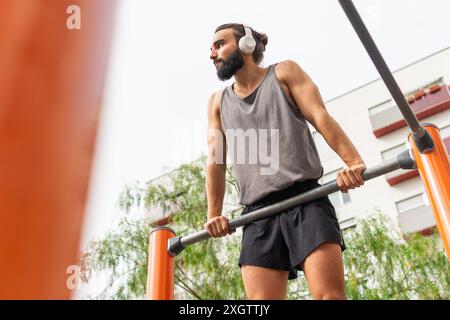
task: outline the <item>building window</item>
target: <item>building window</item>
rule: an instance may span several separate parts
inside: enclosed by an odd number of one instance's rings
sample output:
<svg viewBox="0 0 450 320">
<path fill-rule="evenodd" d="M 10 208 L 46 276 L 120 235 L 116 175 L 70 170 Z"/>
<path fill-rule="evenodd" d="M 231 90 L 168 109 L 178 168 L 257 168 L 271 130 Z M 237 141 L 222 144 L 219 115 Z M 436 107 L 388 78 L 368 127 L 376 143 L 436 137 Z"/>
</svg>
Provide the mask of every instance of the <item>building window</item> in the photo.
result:
<svg viewBox="0 0 450 320">
<path fill-rule="evenodd" d="M 328 195 L 328 196 L 333 205 L 337 208 L 351 201 L 351 199 L 349 193 L 344 193 L 340 191 L 339 191 Z M 339 169 L 323 175 L 321 182 L 323 184 L 336 179 L 336 175 L 339 170 L 342 170 L 342 168 Z"/>
<path fill-rule="evenodd" d="M 318 151 L 320 157 L 322 161 L 325 161 L 330 159 L 336 156 L 336 155 L 333 150 L 327 143 L 323 137 L 319 132 L 314 132 L 313 134 L 313 138 Z"/>
<path fill-rule="evenodd" d="M 383 161 L 384 161 L 395 158 L 397 155 L 403 151 L 408 149 L 408 145 L 405 143 L 401 143 L 403 144 L 398 145 L 381 152 L 381 154 Z"/>
<path fill-rule="evenodd" d="M 427 205 L 423 193 L 416 195 L 400 201 L 396 202 L 396 205 L 398 213 L 401 213 L 409 211 L 417 208 L 422 207 Z"/>
</svg>

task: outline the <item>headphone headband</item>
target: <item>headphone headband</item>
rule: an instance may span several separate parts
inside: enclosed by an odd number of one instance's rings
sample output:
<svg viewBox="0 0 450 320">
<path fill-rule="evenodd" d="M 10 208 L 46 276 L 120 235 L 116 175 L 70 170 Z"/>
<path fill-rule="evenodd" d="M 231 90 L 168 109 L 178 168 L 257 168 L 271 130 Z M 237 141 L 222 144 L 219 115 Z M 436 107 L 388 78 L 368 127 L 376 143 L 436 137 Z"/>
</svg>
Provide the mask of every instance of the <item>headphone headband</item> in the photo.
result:
<svg viewBox="0 0 450 320">
<path fill-rule="evenodd" d="M 243 25 L 245 32 L 245 36 L 242 37 L 239 41 L 239 47 L 242 53 L 247 54 L 249 54 L 253 53 L 256 47 L 256 42 L 254 38 L 253 37 L 251 28 L 247 25 L 243 24 Z"/>
<path fill-rule="evenodd" d="M 245 33 L 245 36 L 248 36 L 253 37 L 251 27 L 245 24 L 243 24 L 244 29 Z"/>
</svg>

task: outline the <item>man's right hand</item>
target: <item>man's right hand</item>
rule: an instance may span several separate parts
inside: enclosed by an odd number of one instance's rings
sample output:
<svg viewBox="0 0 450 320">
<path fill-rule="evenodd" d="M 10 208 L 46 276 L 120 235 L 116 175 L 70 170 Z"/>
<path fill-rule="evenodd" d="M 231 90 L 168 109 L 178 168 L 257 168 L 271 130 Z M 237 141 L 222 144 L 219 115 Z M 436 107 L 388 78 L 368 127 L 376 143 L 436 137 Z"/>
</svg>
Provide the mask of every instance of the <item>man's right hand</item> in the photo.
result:
<svg viewBox="0 0 450 320">
<path fill-rule="evenodd" d="M 208 232 L 211 237 L 216 238 L 225 236 L 233 233 L 237 230 L 230 230 L 229 227 L 229 221 L 227 217 L 223 216 L 217 216 L 210 219 L 206 222 L 204 226 L 205 228 Z"/>
</svg>

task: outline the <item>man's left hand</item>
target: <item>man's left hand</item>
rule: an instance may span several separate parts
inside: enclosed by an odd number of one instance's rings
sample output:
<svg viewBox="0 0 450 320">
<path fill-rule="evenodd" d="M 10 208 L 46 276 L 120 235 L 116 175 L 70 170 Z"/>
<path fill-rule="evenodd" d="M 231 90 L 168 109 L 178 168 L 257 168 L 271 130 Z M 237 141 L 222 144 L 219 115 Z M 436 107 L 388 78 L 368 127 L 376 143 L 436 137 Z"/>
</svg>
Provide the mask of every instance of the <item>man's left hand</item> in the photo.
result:
<svg viewBox="0 0 450 320">
<path fill-rule="evenodd" d="M 352 165 L 345 169 L 341 170 L 337 173 L 336 181 L 338 185 L 342 192 L 346 193 L 348 190 L 353 189 L 359 187 L 365 183 L 362 177 L 362 174 L 366 168 L 365 163 L 360 163 Z"/>
</svg>

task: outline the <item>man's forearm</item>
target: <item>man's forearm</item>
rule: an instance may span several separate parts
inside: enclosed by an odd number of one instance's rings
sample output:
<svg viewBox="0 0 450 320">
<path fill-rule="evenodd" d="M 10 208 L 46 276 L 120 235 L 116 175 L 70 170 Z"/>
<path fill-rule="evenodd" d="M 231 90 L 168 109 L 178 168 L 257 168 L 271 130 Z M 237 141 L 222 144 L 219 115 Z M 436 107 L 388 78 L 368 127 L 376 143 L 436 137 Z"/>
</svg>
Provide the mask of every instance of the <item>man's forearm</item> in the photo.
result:
<svg viewBox="0 0 450 320">
<path fill-rule="evenodd" d="M 357 164 L 363 164 L 364 162 L 362 158 L 353 144 L 347 135 L 333 117 L 327 114 L 321 117 L 317 122 L 317 128 L 324 138 L 329 146 L 336 152 L 347 165 L 347 166 L 351 166 Z"/>
<path fill-rule="evenodd" d="M 225 184 L 226 164 L 207 164 L 206 183 L 207 205 L 207 211 L 208 219 L 218 216 L 222 214 L 223 203 L 225 191 Z"/>
</svg>

